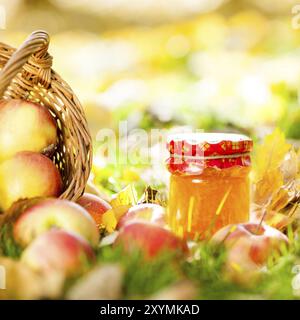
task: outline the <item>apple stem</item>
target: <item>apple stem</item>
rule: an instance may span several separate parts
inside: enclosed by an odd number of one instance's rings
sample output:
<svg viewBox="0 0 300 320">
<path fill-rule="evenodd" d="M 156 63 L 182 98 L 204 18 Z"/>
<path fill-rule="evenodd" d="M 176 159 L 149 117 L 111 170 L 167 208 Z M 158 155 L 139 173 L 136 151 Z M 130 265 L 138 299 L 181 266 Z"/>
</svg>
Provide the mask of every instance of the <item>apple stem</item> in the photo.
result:
<svg viewBox="0 0 300 320">
<path fill-rule="evenodd" d="M 262 217 L 257 227 L 257 229 L 256 233 L 259 233 L 259 231 L 266 217 L 268 209 L 267 210 L 268 206 L 272 203 L 272 197 L 270 197 L 267 203 L 263 205 L 262 209 L 263 213 Z"/>
<path fill-rule="evenodd" d="M 52 144 L 50 145 L 42 151 L 42 154 L 48 157 L 48 158 L 52 158 L 56 150 L 56 144 Z"/>
</svg>

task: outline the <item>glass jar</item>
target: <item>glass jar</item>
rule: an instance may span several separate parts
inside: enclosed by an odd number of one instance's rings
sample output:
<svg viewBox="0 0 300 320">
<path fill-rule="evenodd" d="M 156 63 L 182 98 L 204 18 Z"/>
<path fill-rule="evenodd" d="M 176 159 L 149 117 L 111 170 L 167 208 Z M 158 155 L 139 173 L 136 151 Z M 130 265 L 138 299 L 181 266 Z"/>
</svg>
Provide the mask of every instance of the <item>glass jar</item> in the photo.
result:
<svg viewBox="0 0 300 320">
<path fill-rule="evenodd" d="M 171 172 L 168 211 L 168 222 L 172 230 L 178 235 L 187 239 L 203 239 L 208 238 L 225 225 L 249 221 L 250 191 L 249 174 L 251 165 L 250 154 L 253 144 L 251 139 L 243 135 L 214 133 L 194 133 L 192 134 L 179 134 L 170 137 L 167 144 L 170 156 L 167 162 L 167 169 Z"/>
</svg>

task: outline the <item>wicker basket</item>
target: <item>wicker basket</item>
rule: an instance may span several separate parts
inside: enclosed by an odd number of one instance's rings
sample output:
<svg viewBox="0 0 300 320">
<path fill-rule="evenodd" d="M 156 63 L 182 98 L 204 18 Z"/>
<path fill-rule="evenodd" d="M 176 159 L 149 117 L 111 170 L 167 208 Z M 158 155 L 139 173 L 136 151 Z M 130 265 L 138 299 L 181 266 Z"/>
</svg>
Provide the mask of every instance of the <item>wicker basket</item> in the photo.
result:
<svg viewBox="0 0 300 320">
<path fill-rule="evenodd" d="M 38 103 L 47 107 L 53 116 L 57 124 L 58 130 L 58 143 L 53 156 L 53 161 L 59 169 L 64 183 L 64 191 L 60 197 L 64 199 L 77 200 L 82 194 L 86 185 L 90 172 L 92 160 L 92 145 L 91 138 L 84 113 L 80 103 L 68 85 L 56 72 L 51 69 L 52 63 L 52 58 L 48 53 L 49 37 L 47 33 L 43 31 L 36 31 L 29 36 L 19 49 L 15 49 L 3 43 L 0 43 L 0 97 L 5 99 L 18 98 Z"/>
</svg>

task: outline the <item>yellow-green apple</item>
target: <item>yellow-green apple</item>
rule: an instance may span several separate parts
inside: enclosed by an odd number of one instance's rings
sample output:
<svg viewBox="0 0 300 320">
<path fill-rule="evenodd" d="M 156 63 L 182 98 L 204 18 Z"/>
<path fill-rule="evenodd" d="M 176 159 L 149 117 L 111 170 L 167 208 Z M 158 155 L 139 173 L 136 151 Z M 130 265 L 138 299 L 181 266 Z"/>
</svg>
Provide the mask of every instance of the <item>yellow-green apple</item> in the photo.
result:
<svg viewBox="0 0 300 320">
<path fill-rule="evenodd" d="M 15 154 L 21 151 L 28 151 L 41 152 L 55 145 L 57 141 L 57 126 L 51 114 L 44 106 L 27 101 L 16 99 L 10 100 L 1 100 L 0 105 L 0 162 L 11 157 Z"/>
<path fill-rule="evenodd" d="M 274 256 L 280 254 L 283 249 L 289 244 L 289 240 L 283 233 L 276 229 L 267 225 L 262 225 L 255 223 L 242 223 L 244 224 L 230 225 L 226 226 L 215 233 L 211 240 L 212 244 L 221 244 L 227 249 L 227 255 L 225 269 L 228 277 L 236 282 L 249 285 L 250 282 L 254 282 L 259 277 L 261 268 L 267 265 L 268 260 Z"/>
<path fill-rule="evenodd" d="M 176 252 L 181 254 L 188 251 L 186 242 L 183 239 L 179 238 L 170 231 L 156 224 L 154 224 L 144 221 L 134 221 L 124 225 L 120 230 L 115 242 L 115 245 L 121 245 L 124 249 L 126 251 L 130 252 L 137 249 L 141 251 L 148 258 L 152 258 L 156 256 L 163 251 Z"/>
<path fill-rule="evenodd" d="M 102 217 L 105 212 L 111 209 L 112 209 L 112 207 L 109 203 L 97 196 L 93 194 L 88 193 L 84 193 L 84 194 L 77 202 L 78 204 L 87 210 L 92 217 L 96 223 L 99 229 L 100 228 L 102 224 Z"/>
<path fill-rule="evenodd" d="M 46 275 L 52 272 L 57 272 L 62 274 L 67 277 L 71 277 L 79 275 L 88 269 L 95 259 L 95 255 L 93 250 L 89 243 L 85 239 L 74 233 L 56 229 L 53 229 L 37 237 L 24 251 L 21 257 L 21 261 L 34 270 Z"/>
<path fill-rule="evenodd" d="M 136 205 L 130 208 L 120 219 L 117 226 L 118 230 L 120 228 L 129 222 L 131 222 L 137 220 L 145 220 L 159 225 L 164 226 L 166 225 L 165 216 L 165 210 L 162 206 L 155 204 L 148 203 L 146 204 L 142 204 Z"/>
<path fill-rule="evenodd" d="M 14 202 L 21 199 L 37 197 L 54 197 L 59 196 L 62 191 L 62 180 L 59 171 L 51 160 L 45 156 L 39 153 L 27 151 L 17 153 L 11 158 L 6 160 L 0 164 L 0 210 L 7 210 Z"/>
<path fill-rule="evenodd" d="M 58 228 L 66 231 L 73 232 L 81 236 L 91 243 L 92 246 L 96 246 L 99 241 L 99 231 L 93 219 L 87 211 L 77 204 L 67 200 L 53 199 L 45 199 L 47 200 L 42 200 L 36 204 L 26 209 L 18 218 L 15 222 L 13 228 L 14 238 L 23 248 L 33 241 L 36 237 L 52 228 Z"/>
</svg>

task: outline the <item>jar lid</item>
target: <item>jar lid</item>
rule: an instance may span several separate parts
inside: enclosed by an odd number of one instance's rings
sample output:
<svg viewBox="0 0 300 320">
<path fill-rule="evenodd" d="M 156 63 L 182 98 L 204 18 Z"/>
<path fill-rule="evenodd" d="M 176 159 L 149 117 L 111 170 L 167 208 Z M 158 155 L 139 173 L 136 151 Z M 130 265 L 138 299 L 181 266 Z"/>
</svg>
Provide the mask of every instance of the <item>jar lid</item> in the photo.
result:
<svg viewBox="0 0 300 320">
<path fill-rule="evenodd" d="M 172 154 L 191 156 L 204 156 L 202 157 L 210 156 L 238 154 L 243 153 L 247 153 L 251 151 L 253 146 L 253 141 L 248 137 L 244 135 L 239 134 L 221 133 L 182 133 L 180 134 L 170 135 L 167 142 L 167 147 L 171 155 Z"/>
<path fill-rule="evenodd" d="M 253 142 L 249 137 L 240 134 L 218 133 L 180 133 L 182 134 L 169 135 L 167 143 L 167 147 L 171 157 L 167 161 L 168 168 L 172 172 L 176 171 L 185 172 L 193 172 L 206 167 L 228 168 L 234 166 L 249 166 L 251 163 L 249 154 L 251 151 L 253 146 Z"/>
</svg>

